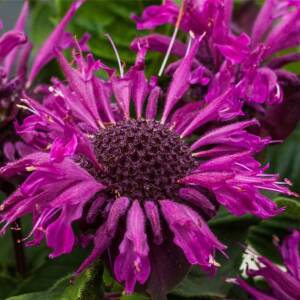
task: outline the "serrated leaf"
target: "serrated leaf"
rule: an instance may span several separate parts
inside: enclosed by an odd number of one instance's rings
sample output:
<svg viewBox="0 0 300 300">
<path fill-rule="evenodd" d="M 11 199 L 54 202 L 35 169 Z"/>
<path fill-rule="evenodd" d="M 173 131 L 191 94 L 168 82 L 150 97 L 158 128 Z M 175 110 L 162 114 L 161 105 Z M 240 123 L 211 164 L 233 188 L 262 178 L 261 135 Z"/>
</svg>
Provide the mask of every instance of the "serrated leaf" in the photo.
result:
<svg viewBox="0 0 300 300">
<path fill-rule="evenodd" d="M 70 281 L 70 276 L 66 276 L 55 283 L 52 287 L 45 291 L 25 294 L 13 297 L 8 298 L 5 300 L 101 300 L 103 295 L 101 280 L 99 280 L 101 276 L 95 274 L 93 269 L 89 269 L 83 273 L 71 284 Z M 99 285 L 95 290 L 94 286 L 95 283 Z M 101 270 L 99 274 L 103 275 L 102 274 Z"/>
<path fill-rule="evenodd" d="M 37 267 L 30 270 L 30 274 L 27 278 L 20 282 L 18 288 L 14 289 L 12 296 L 14 295 L 44 290 L 50 287 L 59 279 L 75 271 L 76 269 L 87 254 L 84 250 L 78 249 L 74 250 L 71 254 L 63 256 L 53 260 L 47 259 L 47 253 L 49 253 L 49 249 L 46 253 L 46 251 L 41 249 L 43 253 L 40 253 L 43 263 L 36 266 Z M 33 248 L 31 249 L 27 249 L 27 253 L 31 254 L 31 250 L 35 254 L 38 248 Z M 34 257 L 31 256 L 31 259 L 34 260 Z"/>
</svg>

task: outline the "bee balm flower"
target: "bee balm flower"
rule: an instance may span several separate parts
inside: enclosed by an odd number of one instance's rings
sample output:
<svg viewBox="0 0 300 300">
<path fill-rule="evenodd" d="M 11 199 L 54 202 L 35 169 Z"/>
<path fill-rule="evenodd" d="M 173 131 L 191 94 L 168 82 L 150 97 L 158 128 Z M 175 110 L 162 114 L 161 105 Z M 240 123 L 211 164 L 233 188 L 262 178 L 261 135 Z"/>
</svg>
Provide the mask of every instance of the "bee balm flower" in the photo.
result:
<svg viewBox="0 0 300 300">
<path fill-rule="evenodd" d="M 274 216 L 280 211 L 273 202 L 261 194 L 260 190 L 270 190 L 290 194 L 289 189 L 280 183 L 277 175 L 264 175 L 264 168 L 254 158 L 254 154 L 270 142 L 248 132 L 246 128 L 259 125 L 255 120 L 230 123 L 231 118 L 241 114 L 239 101 L 235 97 L 235 87 L 205 105 L 200 102 L 180 106 L 180 100 L 189 86 L 189 78 L 192 62 L 202 40 L 198 38 L 192 41 L 190 50 L 175 71 L 165 97 L 154 76 L 148 80 L 144 74 L 144 59 L 148 46 L 141 43 L 135 64 L 125 73 L 120 62 L 120 76 L 88 53 L 86 60 L 80 51 L 73 56 L 78 68 L 72 68 L 61 52 L 56 53 L 67 82 L 55 80 L 43 105 L 27 97 L 21 101 L 32 113 L 17 129 L 18 133 L 31 136 L 31 143 L 41 150 L 1 167 L 0 174 L 5 177 L 21 172 L 29 172 L 27 179 L 0 207 L 0 218 L 3 224 L 2 232 L 20 216 L 33 214 L 32 245 L 38 244 L 45 236 L 48 246 L 53 249 L 51 257 L 71 252 L 76 243 L 93 241 L 94 249 L 75 273 L 80 273 L 108 250 L 110 254 L 110 268 L 114 270 L 116 279 L 125 283 L 126 293 L 132 293 L 136 283 L 153 285 L 153 276 L 158 253 L 164 253 L 167 245 L 167 255 L 162 265 L 172 258 L 172 251 L 178 251 L 187 258 L 181 264 L 170 263 L 171 268 L 166 268 L 169 276 L 175 267 L 178 273 L 186 262 L 212 272 L 218 265 L 214 258 L 216 250 L 224 253 L 225 247 L 210 230 L 205 220 L 214 215 L 219 203 L 236 215 L 250 213 L 263 218 Z M 96 77 L 94 72 L 101 68 L 109 74 L 107 80 Z M 75 223 L 79 224 L 80 233 L 75 233 L 72 227 Z"/>
<path fill-rule="evenodd" d="M 4 33 L 0 39 L 0 72 L 1 76 L 0 81 L 0 124 L 1 132 L 0 145 L 1 149 L 0 156 L 0 161 L 14 160 L 18 156 L 16 152 L 21 155 L 33 150 L 27 145 L 25 145 L 19 141 L 17 143 L 14 135 L 13 122 L 18 116 L 19 108 L 18 110 L 19 101 L 24 91 L 29 89 L 29 88 L 39 72 L 50 60 L 54 58 L 54 48 L 64 49 L 74 45 L 74 39 L 69 33 L 65 31 L 66 27 L 75 13 L 83 3 L 83 0 L 75 0 L 61 21 L 46 40 L 33 60 L 32 66 L 28 72 L 28 63 L 32 48 L 31 44 L 28 40 L 24 31 L 29 8 L 29 2 L 25 0 L 21 12 L 14 29 Z M 87 37 L 86 35 L 81 43 L 84 43 Z"/>
<path fill-rule="evenodd" d="M 190 41 L 189 34 L 200 36 L 205 33 L 204 41 L 199 49 L 194 62 L 194 75 L 190 79 L 198 95 L 207 102 L 221 94 L 233 84 L 239 81 L 238 97 L 242 100 L 249 115 L 256 115 L 261 121 L 263 127 L 276 139 L 282 139 L 291 133 L 299 121 L 300 109 L 298 104 L 299 92 L 299 76 L 282 68 L 287 64 L 298 61 L 300 57 L 299 53 L 292 52 L 281 56 L 280 51 L 299 46 L 300 40 L 300 2 L 285 0 L 266 0 L 261 8 L 256 7 L 258 12 L 254 18 L 248 6 L 256 6 L 256 1 L 249 2 L 243 12 L 237 12 L 237 16 L 241 21 L 248 20 L 247 24 L 251 29 L 244 32 L 243 26 L 245 22 L 237 22 L 233 16 L 233 0 L 183 0 L 180 7 L 172 0 L 166 0 L 160 5 L 153 5 L 146 7 L 141 16 L 133 16 L 138 29 L 153 29 L 160 25 L 169 24 L 176 25 L 172 38 L 164 35 L 153 33 L 133 41 L 132 48 L 136 50 L 140 40 L 147 41 L 152 50 L 183 57 Z M 186 34 L 187 44 L 175 39 L 179 28 Z M 281 118 L 283 111 L 287 116 L 283 125 Z"/>
</svg>

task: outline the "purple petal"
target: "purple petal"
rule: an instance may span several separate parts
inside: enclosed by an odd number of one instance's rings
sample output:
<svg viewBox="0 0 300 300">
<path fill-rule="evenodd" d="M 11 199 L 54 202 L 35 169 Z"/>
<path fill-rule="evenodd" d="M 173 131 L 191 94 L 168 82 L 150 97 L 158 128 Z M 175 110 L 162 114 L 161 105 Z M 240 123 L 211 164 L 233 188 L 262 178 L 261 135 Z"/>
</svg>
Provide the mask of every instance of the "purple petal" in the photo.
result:
<svg viewBox="0 0 300 300">
<path fill-rule="evenodd" d="M 5 156 L 8 161 L 15 161 L 16 157 L 15 154 L 16 156 L 16 150 L 14 145 L 10 142 L 5 142 L 4 146 L 3 147 L 3 152 Z"/>
<path fill-rule="evenodd" d="M 283 257 L 284 263 L 287 267 L 290 273 L 300 282 L 300 256 L 299 252 L 300 236 L 300 232 L 295 230 L 294 230 L 292 234 L 285 238 L 282 245 L 280 249 L 282 257 Z"/>
<path fill-rule="evenodd" d="M 103 189 L 103 185 L 93 182 L 86 182 L 78 183 L 68 188 L 52 201 L 51 204 L 52 207 L 62 208 L 60 214 L 57 218 L 55 222 L 52 223 L 47 227 L 46 232 L 47 244 L 54 250 L 51 256 L 52 258 L 71 251 L 75 241 L 75 237 L 71 225 L 72 222 L 78 219 L 82 216 L 84 206 L 89 200 L 93 196 L 99 191 Z"/>
<path fill-rule="evenodd" d="M 150 34 L 150 35 L 139 37 L 133 40 L 131 44 L 131 48 L 135 51 L 138 51 L 138 45 L 141 44 L 146 44 L 150 50 L 159 52 L 166 53 L 171 42 L 171 38 L 170 37 L 158 34 Z M 182 57 L 185 55 L 186 49 L 186 45 L 181 42 L 176 40 L 173 45 L 171 52 L 171 54 L 178 55 L 176 56 Z"/>
<path fill-rule="evenodd" d="M 76 101 L 76 105 L 80 105 L 86 113 L 85 114 L 89 115 L 89 119 L 93 120 L 91 125 L 97 129 L 101 123 L 100 117 L 98 111 L 96 100 L 93 93 L 93 88 L 92 83 L 90 77 L 87 73 L 95 71 L 99 68 L 99 64 L 93 60 L 89 62 L 91 65 L 87 64 L 88 65 L 81 66 L 79 71 L 72 68 L 71 67 L 63 55 L 59 51 L 57 54 L 58 60 L 71 88 L 79 99 Z M 69 97 L 73 98 L 71 93 L 69 91 Z M 59 86 L 62 88 L 64 87 L 61 85 Z M 85 64 L 83 61 L 82 64 Z M 89 61 L 89 55 L 88 58 Z M 66 91 L 66 89 L 63 90 Z M 71 106 L 74 107 L 74 105 Z"/>
<path fill-rule="evenodd" d="M 110 209 L 108 217 L 107 222 L 102 225 L 97 231 L 94 238 L 94 247 L 91 253 L 84 261 L 77 270 L 73 276 L 77 276 L 83 271 L 92 263 L 100 257 L 103 252 L 108 248 L 115 234 L 118 224 L 119 220 L 123 214 L 124 215 L 129 205 L 129 201 L 126 197 L 122 197 L 115 200 L 112 205 Z"/>
<path fill-rule="evenodd" d="M 27 39 L 27 38 L 23 32 L 16 30 L 12 30 L 3 34 L 0 39 L 0 61 L 1 61 L 17 46 L 26 43 Z"/>
<path fill-rule="evenodd" d="M 202 163 L 196 168 L 197 172 L 218 171 L 222 171 L 226 169 L 229 169 L 233 164 L 238 163 L 249 164 L 249 160 L 253 157 L 251 157 L 251 153 L 248 149 L 247 151 L 239 152 L 233 154 L 229 154 L 217 157 Z M 260 164 L 259 163 L 254 160 L 253 161 L 257 164 L 255 167 L 259 168 Z"/>
<path fill-rule="evenodd" d="M 268 62 L 268 67 L 274 69 L 278 69 L 283 67 L 287 64 L 299 61 L 300 59 L 300 53 L 291 53 L 289 54 L 283 55 L 279 57 L 276 57 L 270 60 L 269 64 Z"/>
<path fill-rule="evenodd" d="M 136 115 L 139 120 L 142 116 L 144 102 L 149 89 L 147 81 L 143 70 L 135 70 L 131 72 L 132 80 L 132 95 L 135 105 Z"/>
<path fill-rule="evenodd" d="M 41 163 L 45 162 L 50 159 L 49 158 L 49 154 L 40 152 L 38 153 L 34 153 L 24 157 L 19 160 L 12 162 L 11 162 L 0 168 L 0 175 L 5 177 L 9 177 L 18 173 L 21 172 L 25 171 L 26 169 L 31 168 Z"/>
<path fill-rule="evenodd" d="M 203 219 L 194 211 L 190 208 L 184 205 L 176 203 L 170 200 L 161 200 L 160 202 L 163 214 L 166 219 L 171 230 L 174 234 L 174 243 L 182 249 L 186 257 L 191 264 L 198 264 L 205 270 L 214 271 L 217 264 L 213 257 L 215 250 L 223 251 L 226 247 L 221 243 L 217 239 L 213 234 Z"/>
<path fill-rule="evenodd" d="M 90 223 L 90 224 L 95 222 L 101 210 L 101 208 L 104 204 L 105 202 L 105 198 L 101 196 L 99 196 L 95 199 L 93 199 L 92 204 L 88 211 L 87 216 L 86 218 L 88 223 Z"/>
<path fill-rule="evenodd" d="M 115 261 L 114 270 L 115 275 L 118 281 L 125 281 L 125 287 L 126 293 L 133 293 L 135 285 L 137 281 L 142 284 L 148 279 L 150 272 L 150 262 L 148 257 L 149 249 L 147 241 L 147 236 L 145 233 L 145 216 L 137 200 L 134 201 L 131 208 L 130 208 L 127 219 L 127 230 L 123 240 L 119 247 L 120 253 Z"/>
<path fill-rule="evenodd" d="M 238 156 L 236 153 L 229 156 L 218 157 L 212 160 L 211 172 L 196 173 L 188 176 L 180 180 L 181 183 L 193 185 L 199 185 L 208 189 L 214 192 L 219 203 L 223 205 L 234 214 L 239 216 L 249 212 L 261 218 L 268 218 L 276 215 L 282 212 L 282 209 L 277 208 L 276 203 L 259 193 L 261 189 L 269 190 L 287 194 L 293 194 L 287 187 L 278 183 L 278 176 L 274 175 L 264 176 L 263 171 L 258 163 L 253 159 L 251 155 L 247 156 L 247 152 Z M 218 167 L 214 168 L 214 161 L 221 164 Z M 208 166 L 210 161 L 203 164 Z"/>
<path fill-rule="evenodd" d="M 252 42 L 254 46 L 261 40 L 264 34 L 268 29 L 272 23 L 274 19 L 274 11 L 277 5 L 278 0 L 266 0 L 264 3 L 263 7 L 261 8 L 257 17 L 255 20 L 252 30 Z"/>
<path fill-rule="evenodd" d="M 47 227 L 46 231 L 47 245 L 54 250 L 49 256 L 50 258 L 54 258 L 66 253 L 70 253 L 72 251 L 75 241 L 75 236 L 72 227 L 72 222 L 80 218 L 82 213 L 84 202 L 74 205 L 66 205 L 61 212 L 56 221 L 52 223 Z M 76 197 L 78 195 L 73 195 Z"/>
<path fill-rule="evenodd" d="M 190 80 L 190 84 L 199 84 L 204 86 L 208 85 L 211 76 L 208 75 L 210 75 L 208 70 L 202 65 L 200 65 L 192 72 Z"/>
<path fill-rule="evenodd" d="M 30 85 L 36 76 L 44 65 L 49 62 L 49 61 L 54 55 L 54 50 L 59 46 L 61 42 L 63 37 L 65 37 L 64 31 L 66 27 L 76 12 L 85 0 L 75 0 L 63 18 L 50 35 L 40 49 L 38 54 L 35 59 L 32 66 L 30 74 L 28 80 Z"/>
<path fill-rule="evenodd" d="M 126 118 L 129 118 L 130 113 L 129 108 L 130 108 L 131 88 L 132 83 L 131 78 L 118 78 L 114 75 L 111 79 L 112 84 L 112 88 L 118 104 L 122 111 L 123 111 Z"/>
<path fill-rule="evenodd" d="M 158 100 L 161 93 L 161 91 L 160 87 L 156 86 L 150 92 L 148 97 L 148 101 L 146 109 L 146 119 L 151 120 L 151 119 L 155 119 L 156 117 L 158 105 Z"/>
<path fill-rule="evenodd" d="M 123 214 L 125 214 L 130 203 L 129 199 L 125 197 L 121 197 L 116 199 L 110 209 L 109 215 L 107 219 L 106 225 L 107 231 L 110 234 L 114 234 L 114 232 L 116 228 L 116 224 L 115 224 Z"/>
<path fill-rule="evenodd" d="M 15 30 L 23 32 L 25 27 L 26 20 L 28 15 L 29 7 L 29 1 L 27 0 L 25 0 L 21 11 L 15 26 L 14 28 Z M 14 49 L 14 50 L 10 52 L 10 54 L 6 56 L 4 63 L 4 67 L 6 74 L 9 74 L 12 67 L 15 62 L 15 60 L 17 53 L 17 49 Z M 28 62 L 27 58 L 26 60 L 25 58 L 26 63 Z M 23 61 L 25 60 L 21 60 L 19 61 Z"/>
<path fill-rule="evenodd" d="M 179 247 L 176 246 L 170 238 L 166 238 L 162 244 L 158 245 L 154 243 L 149 242 L 150 246 L 150 251 L 151 273 L 149 279 L 146 284 L 146 288 L 149 290 L 152 299 L 166 299 L 167 293 L 173 290 L 175 286 L 179 284 L 187 274 L 190 269 L 190 265 L 186 259 L 184 254 Z"/>
<path fill-rule="evenodd" d="M 255 297 L 256 300 L 276 300 L 276 298 L 269 296 L 263 293 L 252 287 L 245 281 L 240 278 L 236 278 L 238 279 L 235 279 L 235 283 L 238 285 L 247 292 L 254 297 Z"/>
<path fill-rule="evenodd" d="M 300 23 L 299 19 L 300 15 L 300 10 L 299 3 L 294 3 L 296 4 L 291 3 L 283 10 L 281 19 L 279 23 L 273 28 L 269 34 L 265 43 L 268 47 L 264 57 L 271 55 L 276 52 L 285 49 L 294 47 L 300 44 L 300 36 L 299 38 L 300 31 Z"/>
<path fill-rule="evenodd" d="M 19 141 L 15 143 L 15 145 L 17 152 L 19 156 L 19 157 L 23 157 L 33 153 L 34 152 L 38 151 L 33 147 L 23 142 Z"/>
<path fill-rule="evenodd" d="M 157 27 L 158 26 L 168 23 L 175 24 L 179 11 L 179 9 L 177 5 L 171 0 L 167 0 L 161 5 L 154 5 L 148 6 L 146 9 L 145 8 L 141 17 L 139 17 L 135 15 L 132 16 L 132 19 L 136 22 L 138 31 L 139 30 L 146 29 L 153 29 Z"/>
<path fill-rule="evenodd" d="M 104 111 L 107 118 L 109 122 L 114 123 L 116 122 L 111 104 L 111 89 L 109 85 L 95 77 L 91 80 L 93 81 L 94 92 L 96 99 L 99 99 L 100 104 L 103 111 Z"/>
<path fill-rule="evenodd" d="M 144 206 L 146 214 L 151 226 L 154 237 L 154 243 L 158 245 L 162 243 L 163 242 L 163 238 L 161 225 L 159 213 L 158 209 L 156 205 L 153 201 L 149 201 L 145 202 Z"/>
<path fill-rule="evenodd" d="M 249 55 L 250 51 L 249 45 L 250 47 L 250 39 L 247 34 L 243 33 L 241 35 L 236 37 L 234 36 L 228 38 L 227 43 L 223 45 L 219 44 L 216 45 L 224 57 L 231 61 L 233 64 L 240 63 L 246 59 Z"/>
<path fill-rule="evenodd" d="M 244 135 L 245 137 L 245 141 L 248 137 L 248 135 L 246 131 L 244 131 L 244 128 L 251 126 L 258 125 L 258 121 L 254 120 L 250 120 L 250 121 L 239 122 L 224 126 L 221 127 L 213 130 L 204 135 L 197 140 L 193 145 L 192 143 L 191 149 L 194 150 L 205 145 L 217 144 L 222 143 L 226 143 L 228 142 L 236 136 L 238 135 L 240 136 Z"/>
<path fill-rule="evenodd" d="M 51 148 L 50 155 L 50 160 L 53 161 L 58 162 L 62 161 L 65 157 L 69 156 L 73 156 L 76 150 L 78 143 L 77 137 L 74 131 L 71 130 L 71 128 L 66 128 L 63 137 L 56 138 L 53 143 Z"/>
<path fill-rule="evenodd" d="M 51 206 L 55 207 L 58 206 L 68 205 L 83 204 L 87 203 L 88 200 L 98 192 L 105 189 L 104 185 L 100 183 L 95 181 L 95 179 L 90 179 L 92 180 L 86 180 L 75 184 L 68 188 L 64 191 L 57 197 L 51 202 Z"/>
<path fill-rule="evenodd" d="M 277 79 L 276 73 L 272 70 L 268 68 L 260 68 L 255 71 L 255 75 L 250 77 L 245 76 L 245 87 L 241 86 L 242 92 L 242 96 L 248 101 L 254 103 L 260 103 L 258 104 L 265 103 L 269 104 L 280 103 L 282 100 L 282 92 Z"/>
<path fill-rule="evenodd" d="M 170 126 L 175 126 L 175 129 L 177 133 L 181 133 L 196 115 L 199 111 L 200 109 L 203 105 L 203 103 L 199 102 L 195 102 L 193 103 L 189 103 L 184 105 L 176 110 L 173 114 L 170 121 L 168 122 L 172 125 Z"/>
<path fill-rule="evenodd" d="M 299 281 L 289 273 L 283 271 L 274 264 L 271 261 L 264 257 L 258 257 L 259 262 L 263 265 L 261 268 L 256 271 L 250 271 L 248 272 L 250 276 L 263 276 L 266 281 L 271 288 L 273 293 L 277 297 L 275 298 L 291 300 L 298 299 L 300 294 L 300 288 Z"/>
<path fill-rule="evenodd" d="M 186 56 L 182 61 L 178 67 L 175 72 L 166 97 L 166 103 L 164 108 L 163 115 L 161 121 L 165 122 L 171 110 L 184 94 L 187 90 L 189 86 L 190 70 L 201 40 L 202 40 L 203 36 L 199 37 L 201 38 L 196 38 L 190 50 Z"/>
<path fill-rule="evenodd" d="M 198 190 L 191 188 L 182 188 L 179 190 L 179 194 L 181 198 L 188 201 L 204 210 L 209 216 L 213 216 L 215 212 L 216 208 L 214 206 L 209 200 L 209 199 L 200 192 Z"/>
<path fill-rule="evenodd" d="M 29 58 L 31 53 L 32 48 L 32 44 L 28 42 L 20 49 L 20 51 L 18 59 L 18 64 L 16 72 L 17 76 L 18 76 L 21 78 L 25 78 L 27 71 Z M 12 64 L 14 61 L 15 60 L 12 60 Z"/>
<path fill-rule="evenodd" d="M 198 128 L 202 125 L 214 119 L 229 119 L 235 116 L 242 114 L 241 108 L 241 104 L 236 100 L 233 87 L 225 92 L 220 96 L 209 103 L 201 110 L 197 114 L 194 119 L 190 122 L 181 135 L 183 137 L 191 134 L 194 130 Z"/>
</svg>

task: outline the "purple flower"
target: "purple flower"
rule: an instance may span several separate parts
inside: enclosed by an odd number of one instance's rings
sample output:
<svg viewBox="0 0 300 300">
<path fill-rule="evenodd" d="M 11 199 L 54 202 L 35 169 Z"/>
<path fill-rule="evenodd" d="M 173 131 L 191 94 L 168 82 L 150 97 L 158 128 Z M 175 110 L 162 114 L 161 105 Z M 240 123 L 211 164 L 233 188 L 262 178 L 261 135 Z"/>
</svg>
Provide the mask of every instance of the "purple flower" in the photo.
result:
<svg viewBox="0 0 300 300">
<path fill-rule="evenodd" d="M 238 85 L 234 85 L 206 104 L 199 102 L 184 104 L 181 99 L 189 88 L 192 65 L 201 42 L 200 37 L 191 41 L 191 49 L 177 66 L 165 97 L 154 76 L 148 80 L 144 73 L 147 45 L 140 44 L 135 64 L 125 72 L 120 62 L 120 75 L 89 54 L 84 58 L 81 51 L 75 52 L 73 58 L 77 68 L 71 66 L 61 52 L 57 52 L 58 60 L 67 82 L 55 79 L 42 105 L 26 95 L 21 104 L 33 113 L 15 129 L 28 142 L 39 150 L 1 168 L 0 173 L 3 177 L 29 172 L 27 178 L 15 193 L 8 198 L 0 208 L 0 219 L 3 224 L 2 233 L 18 218 L 32 213 L 33 223 L 30 245 L 36 245 L 45 237 L 48 246 L 52 248 L 51 258 L 70 252 L 82 239 L 86 241 L 92 236 L 93 250 L 75 273 L 80 273 L 109 249 L 109 268 L 114 271 L 116 279 L 124 283 L 127 294 L 133 292 L 136 282 L 151 288 L 158 279 L 151 275 L 157 266 L 159 253 L 168 246 L 168 257 L 160 263 L 166 265 L 181 248 L 181 261 L 176 264 L 174 259 L 166 277 L 185 270 L 184 264 L 197 265 L 213 273 L 218 265 L 214 258 L 216 249 L 223 253 L 226 247 L 211 232 L 205 221 L 214 215 L 220 203 L 236 215 L 250 213 L 263 218 L 274 216 L 281 211 L 273 202 L 260 193 L 263 189 L 292 195 L 285 183 L 279 182 L 278 176 L 264 173 L 266 169 L 255 160 L 254 155 L 271 141 L 267 138 L 261 138 L 247 131 L 248 127 L 258 126 L 257 121 L 230 122 L 232 118 L 242 114 L 240 102 L 237 97 Z M 100 69 L 106 70 L 108 79 L 102 79 L 95 76 L 95 71 Z M 74 223 L 81 224 L 79 236 L 71 229 Z"/>
<path fill-rule="evenodd" d="M 0 159 L 1 163 L 8 160 L 14 160 L 17 156 L 22 156 L 33 150 L 29 145 L 26 145 L 19 141 L 17 142 L 14 136 L 13 121 L 20 116 L 18 106 L 20 103 L 20 99 L 25 90 L 28 90 L 34 80 L 39 72 L 50 60 L 54 58 L 54 49 L 66 49 L 74 44 L 73 37 L 65 31 L 66 27 L 73 16 L 83 2 L 83 0 L 76 0 L 72 5 L 60 23 L 56 27 L 49 37 L 44 43 L 36 56 L 33 60 L 33 65 L 27 73 L 29 58 L 32 47 L 25 34 L 24 30 L 29 9 L 29 1 L 25 0 L 21 12 L 14 29 L 3 34 L 0 38 L 0 71 L 1 75 L 0 82 L 0 121 L 1 135 L 0 144 L 1 152 Z"/>
<path fill-rule="evenodd" d="M 295 229 L 290 236 L 286 237 L 279 249 L 285 266 L 285 270 L 283 270 L 277 266 L 268 259 L 264 257 L 258 257 L 258 269 L 254 270 L 248 269 L 246 274 L 250 277 L 262 276 L 270 288 L 266 293 L 250 286 L 246 281 L 240 278 L 228 280 L 235 283 L 240 286 L 253 297 L 258 300 L 295 300 L 300 298 L 300 256 L 299 252 L 300 238 L 300 232 Z"/>
<path fill-rule="evenodd" d="M 251 25 L 247 16 L 252 10 L 248 8 L 240 12 L 238 21 L 232 17 L 233 0 L 184 0 L 179 8 L 173 0 L 168 0 L 159 5 L 153 5 L 146 8 L 140 17 L 135 15 L 132 17 L 136 22 L 138 29 L 153 29 L 166 23 L 175 25 L 175 30 L 172 38 L 158 34 L 152 33 L 147 36 L 135 39 L 132 44 L 132 49 L 137 50 L 139 43 L 146 42 L 151 50 L 165 52 L 167 58 L 170 53 L 182 57 L 190 46 L 191 36 L 199 37 L 204 35 L 203 40 L 194 59 L 193 71 L 197 74 L 201 69 L 200 76 L 189 79 L 196 91 L 196 96 L 208 102 L 220 95 L 234 84 L 238 84 L 237 94 L 250 115 L 254 113 L 262 122 L 262 126 L 276 139 L 285 138 L 295 127 L 300 116 L 294 112 L 299 110 L 297 102 L 299 86 L 299 76 L 282 69 L 286 64 L 299 61 L 300 57 L 299 53 L 293 53 L 274 57 L 279 51 L 298 46 L 300 42 L 300 1 L 280 0 L 267 0 L 255 17 L 251 18 Z M 286 126 L 278 126 L 280 115 L 282 108 L 288 112 L 289 117 Z M 174 39 L 179 28 L 187 35 L 186 44 Z M 251 7 L 256 5 L 253 0 Z"/>
</svg>

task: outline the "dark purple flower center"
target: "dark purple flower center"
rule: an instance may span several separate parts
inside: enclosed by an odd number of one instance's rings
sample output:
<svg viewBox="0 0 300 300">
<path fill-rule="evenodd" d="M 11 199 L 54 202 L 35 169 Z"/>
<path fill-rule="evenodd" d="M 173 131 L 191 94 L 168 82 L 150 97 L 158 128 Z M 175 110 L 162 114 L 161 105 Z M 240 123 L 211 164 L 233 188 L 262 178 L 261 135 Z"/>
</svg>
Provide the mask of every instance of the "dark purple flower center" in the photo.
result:
<svg viewBox="0 0 300 300">
<path fill-rule="evenodd" d="M 97 159 L 102 165 L 104 170 L 96 174 L 97 179 L 107 185 L 110 192 L 114 195 L 126 196 L 131 198 L 140 200 L 153 199 L 157 200 L 162 199 L 176 199 L 179 186 L 177 182 L 179 178 L 184 177 L 195 165 L 195 159 L 192 157 L 190 149 L 180 137 L 167 127 L 155 121 L 135 120 L 126 120 L 110 126 L 103 130 L 95 137 L 94 144 L 94 148 Z"/>
</svg>

